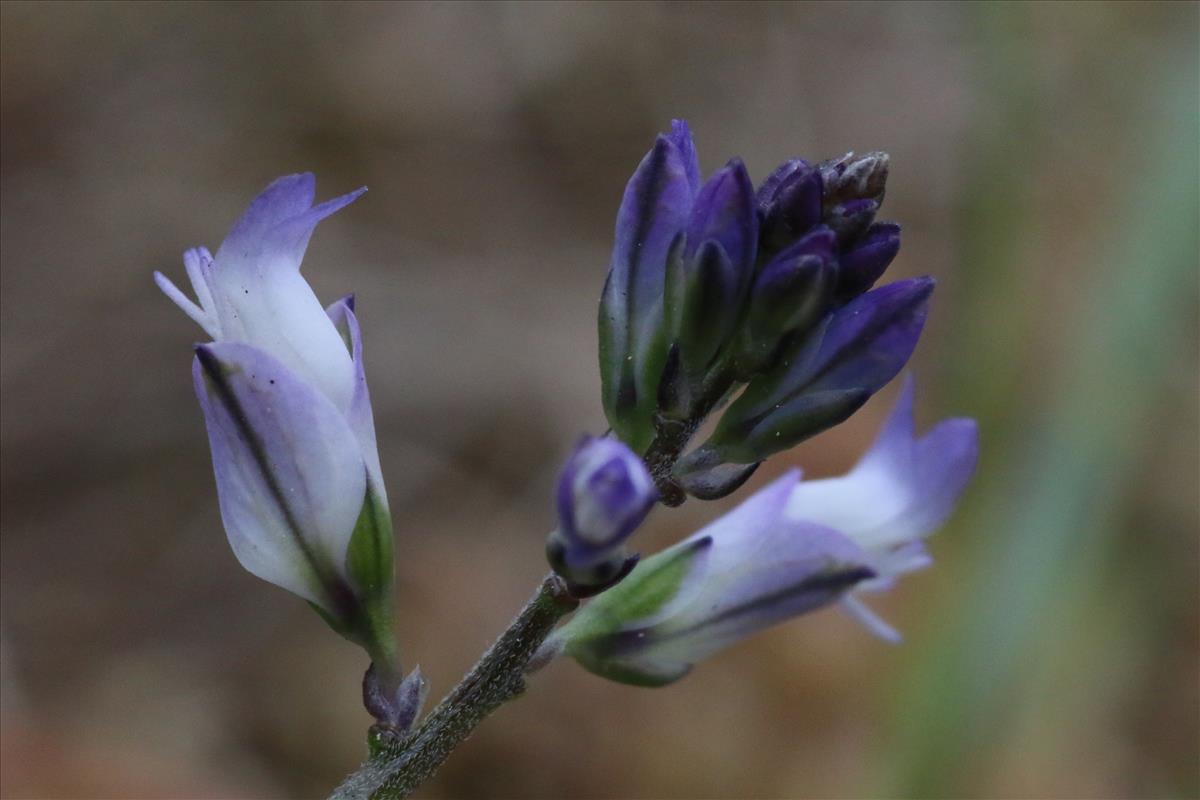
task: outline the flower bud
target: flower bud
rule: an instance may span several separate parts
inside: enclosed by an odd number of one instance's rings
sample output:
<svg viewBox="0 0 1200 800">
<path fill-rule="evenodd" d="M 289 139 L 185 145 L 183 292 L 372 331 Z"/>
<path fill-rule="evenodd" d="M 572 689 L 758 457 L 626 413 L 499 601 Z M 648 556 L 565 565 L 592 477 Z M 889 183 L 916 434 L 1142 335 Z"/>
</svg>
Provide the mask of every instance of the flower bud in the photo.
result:
<svg viewBox="0 0 1200 800">
<path fill-rule="evenodd" d="M 641 453 L 654 438 L 653 419 L 661 374 L 668 347 L 663 324 L 663 295 L 669 257 L 682 243 L 694 201 L 699 191 L 699 175 L 694 148 L 686 123 L 676 121 L 670 134 L 661 135 L 628 182 L 617 217 L 614 247 L 599 312 L 600 367 L 603 405 L 608 421 L 619 437 Z"/>
<path fill-rule="evenodd" d="M 753 275 L 758 229 L 753 187 L 742 161 L 733 158 L 727 166 L 713 175 L 701 189 L 691 213 L 682 254 L 668 274 L 666 293 L 667 330 L 672 343 L 678 348 L 681 368 L 690 385 L 702 382 L 717 352 L 733 334 Z"/>
<path fill-rule="evenodd" d="M 556 493 L 559 524 L 548 540 L 547 554 L 553 568 L 569 581 L 577 597 L 599 590 L 624 576 L 638 559 L 626 554 L 625 542 L 647 515 L 657 499 L 654 482 L 641 459 L 625 445 L 615 439 L 585 437 L 568 459 L 560 474 Z"/>
<path fill-rule="evenodd" d="M 792 333 L 806 331 L 825 314 L 837 279 L 836 242 L 833 232 L 825 226 L 818 227 L 763 266 L 756 278 L 752 289 L 737 367 L 739 378 L 748 379 L 773 362 L 777 347 L 783 338 Z"/>
<path fill-rule="evenodd" d="M 836 300 L 845 303 L 870 289 L 883 274 L 898 252 L 900 245 L 900 225 L 883 222 L 871 225 L 850 251 L 842 253 L 838 260 Z"/>
<path fill-rule="evenodd" d="M 763 219 L 759 245 L 760 261 L 770 258 L 800 238 L 821 222 L 823 189 L 820 170 L 801 160 L 794 160 L 785 163 L 764 181 L 757 194 L 759 211 Z"/>
<path fill-rule="evenodd" d="M 886 153 L 875 151 L 857 157 L 852 151 L 839 158 L 823 162 L 817 168 L 822 176 L 824 197 L 823 202 L 826 213 L 834 206 L 855 200 L 866 199 L 873 200 L 877 206 L 883 202 L 889 170 L 889 158 Z"/>
<path fill-rule="evenodd" d="M 737 400 L 727 409 L 706 447 L 719 453 L 722 461 L 745 464 L 758 462 L 846 419 L 899 372 L 913 351 L 922 329 L 934 283 L 931 278 L 920 278 L 894 283 L 867 293 L 829 315 L 815 331 L 791 344 L 772 369 L 754 378 Z M 687 455 L 677 464 L 677 470 L 686 472 L 695 458 L 712 459 L 710 452 L 701 456 Z"/>
</svg>

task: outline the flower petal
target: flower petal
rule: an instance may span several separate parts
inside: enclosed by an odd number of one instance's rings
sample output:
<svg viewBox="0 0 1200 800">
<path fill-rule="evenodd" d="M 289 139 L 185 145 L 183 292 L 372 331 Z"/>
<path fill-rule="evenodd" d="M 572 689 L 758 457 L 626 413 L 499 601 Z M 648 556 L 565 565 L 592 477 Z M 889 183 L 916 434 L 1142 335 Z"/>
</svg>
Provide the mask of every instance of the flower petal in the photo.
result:
<svg viewBox="0 0 1200 800">
<path fill-rule="evenodd" d="M 262 239 L 270 229 L 282 222 L 302 214 L 311 208 L 315 195 L 315 176 L 311 173 L 301 173 L 281 177 L 274 181 L 255 198 L 227 235 L 217 253 L 217 262 L 251 257 L 258 252 Z"/>
<path fill-rule="evenodd" d="M 874 444 L 854 469 L 842 477 L 801 483 L 792 494 L 787 515 L 840 529 L 868 549 L 882 551 L 931 534 L 949 516 L 975 469 L 978 455 L 977 423 L 969 419 L 945 419 L 921 439 L 915 439 L 913 425 L 913 384 L 909 377 L 892 412 Z"/>
<path fill-rule="evenodd" d="M 282 221 L 265 232 L 261 242 L 261 270 L 292 268 L 299 269 L 311 235 L 317 224 L 324 219 L 353 202 L 368 190 L 365 186 L 324 202 L 295 216 Z"/>
<path fill-rule="evenodd" d="M 849 538 L 824 526 L 789 519 L 783 514 L 800 474 L 793 469 L 723 517 L 681 543 L 646 560 L 629 577 L 588 604 L 557 635 L 565 644 L 565 650 L 591 671 L 614 680 L 641 685 L 659 686 L 684 676 L 694 664 L 722 648 L 771 625 L 835 601 L 856 584 L 875 575 L 866 564 L 867 554 Z"/>
<path fill-rule="evenodd" d="M 314 602 L 336 616 L 339 612 L 334 587 L 345 580 L 347 547 L 365 498 L 367 473 L 356 438 L 339 411 L 320 393 L 267 353 L 237 342 L 198 346 L 193 369 L 195 388 L 206 420 L 223 522 L 235 555 L 248 571 Z"/>
<path fill-rule="evenodd" d="M 354 311 L 354 295 L 347 295 L 328 306 L 326 312 L 346 345 L 354 366 L 354 389 L 345 416 L 358 441 L 367 468 L 371 489 L 386 507 L 386 495 L 378 451 L 375 427 L 363 362 L 363 350 L 361 330 Z"/>
<path fill-rule="evenodd" d="M 792 470 L 692 537 L 711 537 L 714 543 L 702 589 L 684 608 L 673 607 L 670 618 L 657 627 L 663 648 L 684 660 L 694 661 L 762 628 L 833 601 L 851 586 L 873 574 L 865 566 L 869 557 L 858 545 L 834 529 L 808 522 L 789 519 L 784 512 L 801 475 L 798 470 Z"/>
<path fill-rule="evenodd" d="M 355 391 L 355 371 L 347 350 L 314 293 L 298 270 L 314 226 L 322 219 L 353 201 L 366 190 L 360 189 L 309 209 L 312 195 L 311 175 L 279 179 L 255 200 L 218 251 L 210 278 L 222 339 L 249 343 L 276 357 L 301 377 L 318 386 L 340 410 L 348 409 Z"/>
</svg>

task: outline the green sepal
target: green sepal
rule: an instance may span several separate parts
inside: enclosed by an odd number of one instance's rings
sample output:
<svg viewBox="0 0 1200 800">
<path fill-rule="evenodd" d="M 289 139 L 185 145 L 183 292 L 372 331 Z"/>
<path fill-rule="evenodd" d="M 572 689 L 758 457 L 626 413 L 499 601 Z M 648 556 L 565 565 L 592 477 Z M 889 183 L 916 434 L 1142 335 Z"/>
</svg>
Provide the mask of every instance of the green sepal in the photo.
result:
<svg viewBox="0 0 1200 800">
<path fill-rule="evenodd" d="M 712 538 L 706 536 L 671 547 L 645 560 L 635 568 L 627 578 L 589 602 L 554 636 L 563 642 L 563 650 L 590 672 L 615 681 L 642 686 L 662 686 L 684 676 L 691 665 L 665 664 L 661 665 L 639 664 L 628 649 L 639 641 L 637 629 L 648 624 L 686 589 L 685 583 L 698 580 L 700 571 L 705 568 L 712 543 Z"/>
<path fill-rule="evenodd" d="M 390 514 L 385 501 L 368 486 L 362 508 L 351 537 L 347 553 L 346 568 L 362 610 L 363 619 L 359 621 L 358 641 L 366 649 L 381 671 L 390 672 L 394 665 L 397 650 L 393 630 L 393 532 Z"/>
<path fill-rule="evenodd" d="M 686 676 L 693 668 L 693 664 L 672 664 L 656 665 L 653 669 L 648 665 L 623 662 L 619 659 L 597 660 L 589 663 L 579 658 L 580 663 L 593 674 L 615 682 L 645 688 L 659 688 L 670 684 Z"/>
<path fill-rule="evenodd" d="M 368 485 L 362 507 L 349 543 L 346 563 L 347 571 L 355 586 L 356 591 L 367 605 L 384 599 L 390 606 L 390 598 L 393 581 L 393 535 L 390 514 L 385 504 Z"/>
<path fill-rule="evenodd" d="M 333 602 L 342 612 L 336 615 L 310 601 L 309 606 L 337 633 L 348 640 L 363 647 L 381 672 L 390 676 L 396 669 L 398 649 L 393 634 L 393 541 L 390 515 L 384 502 L 368 486 L 362 507 L 349 543 L 346 559 L 346 571 L 350 580 L 350 585 L 340 578 L 331 590 L 337 595 Z"/>
</svg>

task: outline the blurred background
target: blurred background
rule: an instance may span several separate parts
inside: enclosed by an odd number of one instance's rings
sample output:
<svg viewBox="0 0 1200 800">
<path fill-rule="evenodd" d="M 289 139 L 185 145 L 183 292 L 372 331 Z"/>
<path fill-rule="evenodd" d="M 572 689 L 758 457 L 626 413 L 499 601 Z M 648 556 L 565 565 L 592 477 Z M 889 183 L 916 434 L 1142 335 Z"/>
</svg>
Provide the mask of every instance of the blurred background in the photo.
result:
<svg viewBox="0 0 1200 800">
<path fill-rule="evenodd" d="M 364 655 L 329 632 L 304 604 L 241 570 L 222 534 L 203 424 L 191 391 L 189 346 L 203 335 L 150 282 L 156 267 L 182 282 L 181 251 L 201 242 L 214 249 L 250 199 L 278 174 L 314 169 L 322 199 L 368 184 L 365 198 L 320 226 L 306 257 L 306 274 L 324 301 L 356 290 L 382 454 L 397 530 L 399 628 L 405 656 L 446 692 L 520 606 L 540 576 L 555 471 L 579 432 L 601 432 L 594 320 L 622 186 L 658 131 L 676 116 L 691 120 L 706 172 L 739 153 L 759 179 L 781 160 L 884 148 L 893 164 L 883 217 L 904 223 L 905 243 L 891 277 L 934 274 L 940 286 L 915 360 L 920 426 L 952 414 L 980 419 L 982 464 L 960 510 L 932 545 L 938 563 L 873 604 L 908 634 L 903 647 L 885 645 L 833 610 L 763 633 L 661 691 L 609 684 L 564 661 L 541 672 L 531 692 L 490 718 L 421 792 L 426 798 L 1193 797 L 1200 795 L 1200 549 L 1198 545 L 1198 5 L 1194 3 L 882 4 L 296 4 L 4 3 L 0 8 L 2 139 L 0 666 L 4 797 L 321 797 L 360 761 L 368 719 L 358 700 Z M 817 477 L 846 470 L 868 443 L 896 393 L 891 386 L 848 423 L 768 463 L 752 487 L 795 464 Z M 729 505 L 692 502 L 654 515 L 637 541 L 647 551 L 686 535 Z"/>
</svg>

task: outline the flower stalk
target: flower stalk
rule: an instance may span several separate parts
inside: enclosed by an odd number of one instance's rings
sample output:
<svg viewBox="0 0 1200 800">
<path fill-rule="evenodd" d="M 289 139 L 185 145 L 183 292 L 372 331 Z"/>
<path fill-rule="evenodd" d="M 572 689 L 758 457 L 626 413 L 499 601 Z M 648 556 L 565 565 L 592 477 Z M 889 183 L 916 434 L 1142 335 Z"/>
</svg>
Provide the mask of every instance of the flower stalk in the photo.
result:
<svg viewBox="0 0 1200 800">
<path fill-rule="evenodd" d="M 406 797 L 435 772 L 461 742 L 492 712 L 524 691 L 526 668 L 560 619 L 579 606 L 560 577 L 552 575 L 546 577 L 537 591 L 511 624 L 463 679 L 408 737 L 375 725 L 370 735 L 371 757 L 333 792 L 330 800 L 396 800 Z"/>
</svg>

